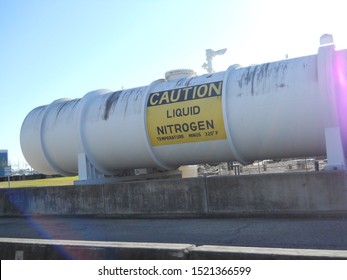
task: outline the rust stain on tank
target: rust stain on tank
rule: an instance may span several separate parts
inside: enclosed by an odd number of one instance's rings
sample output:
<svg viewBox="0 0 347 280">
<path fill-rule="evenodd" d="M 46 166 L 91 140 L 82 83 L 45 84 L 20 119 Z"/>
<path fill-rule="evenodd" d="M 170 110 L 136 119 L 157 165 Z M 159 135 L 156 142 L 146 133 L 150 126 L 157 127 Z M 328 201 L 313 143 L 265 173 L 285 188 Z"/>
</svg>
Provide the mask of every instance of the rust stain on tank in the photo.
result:
<svg viewBox="0 0 347 280">
<path fill-rule="evenodd" d="M 240 88 L 241 88 L 246 85 L 249 85 L 250 83 L 251 89 L 251 94 L 254 95 L 254 81 L 256 73 L 257 73 L 258 65 L 254 66 L 251 66 L 246 68 L 244 72 L 243 72 L 239 81 L 238 82 Z"/>
<path fill-rule="evenodd" d="M 125 117 L 132 112 L 134 112 L 134 109 L 135 104 L 139 98 L 143 93 L 146 88 L 142 87 L 138 87 L 140 88 L 136 88 L 129 90 L 125 91 L 121 98 L 122 103 L 124 103 L 125 104 L 123 110 L 123 117 Z M 129 110 L 129 104 L 133 104 L 134 106 L 131 106 L 132 110 Z"/>
<path fill-rule="evenodd" d="M 65 107 L 69 105 L 70 104 L 75 103 L 73 104 L 73 108 L 75 107 L 80 100 L 81 99 L 71 99 L 73 100 L 69 100 L 62 103 L 57 110 L 56 117 L 57 119 L 60 113 L 63 109 Z"/>
<path fill-rule="evenodd" d="M 60 103 L 58 110 L 57 108 L 56 119 L 58 117 L 61 111 L 66 105 L 68 101 L 63 102 L 61 105 Z"/>
<path fill-rule="evenodd" d="M 255 67 L 252 74 L 251 81 L 251 93 L 253 97 L 254 94 L 254 81 L 255 75 L 257 71 L 257 67 L 259 66 L 255 66 Z"/>
<path fill-rule="evenodd" d="M 253 96 L 255 95 L 268 93 L 271 89 L 271 85 L 274 79 L 278 81 L 276 85 L 277 88 L 283 88 L 288 86 L 283 81 L 287 71 L 288 67 L 288 62 L 276 62 L 274 63 L 267 63 L 259 65 L 253 65 L 243 69 L 241 73 L 237 82 L 240 89 L 246 86 L 248 90 L 242 90 L 236 97 L 240 97 L 244 94 L 250 94 Z"/>
<path fill-rule="evenodd" d="M 268 70 L 270 63 L 266 63 L 261 65 L 259 70 L 257 74 L 257 81 L 260 81 L 268 76 Z"/>
<path fill-rule="evenodd" d="M 110 94 L 109 95 L 105 103 L 105 107 L 102 118 L 104 119 L 102 120 L 107 120 L 109 118 L 109 114 L 112 107 L 114 107 L 117 103 L 120 96 L 123 91 L 121 90 L 122 91 L 117 91 Z"/>
<path fill-rule="evenodd" d="M 191 78 L 186 79 L 185 86 L 189 86 L 192 80 L 194 80 L 195 77 L 191 77 Z"/>
<path fill-rule="evenodd" d="M 182 86 L 186 78 L 182 78 L 177 81 L 175 86 L 178 87 Z"/>
</svg>

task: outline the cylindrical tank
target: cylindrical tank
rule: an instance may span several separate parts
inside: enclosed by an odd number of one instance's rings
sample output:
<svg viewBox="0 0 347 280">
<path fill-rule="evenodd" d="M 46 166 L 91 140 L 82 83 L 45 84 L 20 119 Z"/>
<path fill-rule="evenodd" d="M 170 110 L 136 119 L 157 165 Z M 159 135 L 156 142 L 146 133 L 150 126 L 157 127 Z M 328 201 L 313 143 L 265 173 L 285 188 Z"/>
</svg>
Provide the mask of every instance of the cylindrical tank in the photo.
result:
<svg viewBox="0 0 347 280">
<path fill-rule="evenodd" d="M 320 79 L 333 81 L 335 87 L 327 93 L 332 95 L 346 93 L 346 50 L 334 52 L 334 57 L 339 57 L 338 62 L 333 60 L 333 65 L 339 64 L 339 73 L 335 75 L 334 69 L 320 74 L 319 54 L 247 67 L 231 66 L 226 71 L 196 76 L 191 72 L 173 73 L 170 78 L 155 81 L 148 86 L 118 91 L 101 90 L 90 92 L 80 99 L 60 99 L 46 106 L 39 107 L 31 111 L 23 122 L 20 138 L 23 153 L 27 161 L 35 170 L 47 174 L 73 175 L 78 173 L 78 154 L 83 153 L 98 171 L 107 175 L 113 175 L 122 170 L 140 168 L 156 168 L 162 170 L 170 170 L 182 165 L 228 161 L 237 161 L 244 164 L 250 163 L 255 160 L 326 155 L 324 132 L 326 115 L 330 111 L 323 108 L 332 104 L 322 104 L 322 93 Z M 346 110 L 346 102 L 339 102 L 344 105 L 339 111 Z"/>
</svg>

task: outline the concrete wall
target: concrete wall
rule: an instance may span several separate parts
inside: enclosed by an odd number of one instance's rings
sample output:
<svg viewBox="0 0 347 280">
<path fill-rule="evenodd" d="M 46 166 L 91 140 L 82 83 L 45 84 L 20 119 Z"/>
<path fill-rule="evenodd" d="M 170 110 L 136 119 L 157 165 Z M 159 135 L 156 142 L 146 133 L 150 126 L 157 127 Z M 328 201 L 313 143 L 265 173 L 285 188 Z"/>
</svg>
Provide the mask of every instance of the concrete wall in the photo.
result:
<svg viewBox="0 0 347 280">
<path fill-rule="evenodd" d="M 189 244 L 142 243 L 118 242 L 89 241 L 67 240 L 20 239 L 0 238 L 0 259 L 5 260 L 17 259 L 32 260 L 45 260 L 68 259 L 99 260 L 115 259 L 131 260 L 129 259 L 142 260 L 146 259 L 157 260 L 184 260 L 188 259 L 197 260 L 210 260 L 214 259 L 219 260 L 226 259 L 243 260 L 256 259 L 263 260 L 278 259 L 286 260 L 291 259 L 297 260 L 300 259 L 312 260 L 317 259 L 347 259 L 347 251 L 339 250 L 288 249 L 280 248 L 240 247 L 228 246 L 197 246 Z"/>
<path fill-rule="evenodd" d="M 192 217 L 248 215 L 264 215 L 328 213 L 347 213 L 347 175 L 343 172 L 328 172 L 310 173 L 295 173 L 237 176 L 223 176 L 203 178 L 175 179 L 120 183 L 109 185 L 48 187 L 32 188 L 0 189 L 0 216 L 31 215 L 96 215 L 118 217 L 166 217 L 175 216 Z"/>
<path fill-rule="evenodd" d="M 208 178 L 206 186 L 207 190 L 208 209 L 209 213 L 217 214 L 242 213 L 299 213 L 322 212 L 342 212 L 347 211 L 347 185 L 346 174 L 342 172 L 322 172 L 320 173 L 302 173 L 259 175 L 223 177 L 214 177 Z"/>
<path fill-rule="evenodd" d="M 104 260 L 111 259 L 115 260 L 120 259 L 159 259 L 164 259 L 168 260 L 175 259 L 187 259 L 187 249 L 196 246 L 188 244 L 149 243 L 112 242 L 96 241 L 62 240 L 30 239 L 22 239 L 0 238 L 0 259 L 23 259 L 30 260 L 75 259 L 96 260 L 100 259 Z M 347 252 L 345 257 L 347 258 Z"/>
</svg>

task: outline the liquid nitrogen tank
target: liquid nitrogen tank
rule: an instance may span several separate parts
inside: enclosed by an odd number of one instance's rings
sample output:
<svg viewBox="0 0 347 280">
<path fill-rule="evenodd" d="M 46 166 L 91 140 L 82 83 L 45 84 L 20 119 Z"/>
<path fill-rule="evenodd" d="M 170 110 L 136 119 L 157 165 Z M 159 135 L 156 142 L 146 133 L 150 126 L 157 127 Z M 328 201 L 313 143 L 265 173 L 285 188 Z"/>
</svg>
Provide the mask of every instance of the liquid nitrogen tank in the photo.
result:
<svg viewBox="0 0 347 280">
<path fill-rule="evenodd" d="M 124 170 L 140 168 L 154 168 L 160 170 L 171 170 L 183 165 L 229 161 L 237 161 L 245 165 L 256 160 L 316 156 L 328 156 L 331 165 L 341 168 L 345 167 L 346 125 L 346 118 L 343 113 L 347 107 L 347 50 L 335 51 L 333 42 L 326 36 L 322 36 L 318 54 L 246 67 L 230 66 L 226 71 L 196 76 L 194 72 L 188 70 L 172 71 L 168 72 L 165 79 L 155 81 L 147 86 L 117 91 L 99 90 L 90 92 L 80 99 L 59 99 L 48 105 L 38 107 L 31 111 L 25 119 L 21 129 L 20 140 L 23 153 L 29 164 L 37 171 L 47 174 L 75 175 L 86 169 L 89 177 L 115 175 Z"/>
</svg>

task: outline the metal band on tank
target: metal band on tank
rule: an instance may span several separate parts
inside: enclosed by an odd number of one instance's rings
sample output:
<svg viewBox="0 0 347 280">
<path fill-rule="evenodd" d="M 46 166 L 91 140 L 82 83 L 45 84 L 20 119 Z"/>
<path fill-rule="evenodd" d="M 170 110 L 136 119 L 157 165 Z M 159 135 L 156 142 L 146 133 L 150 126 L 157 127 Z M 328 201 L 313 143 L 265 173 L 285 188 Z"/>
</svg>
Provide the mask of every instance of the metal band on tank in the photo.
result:
<svg viewBox="0 0 347 280">
<path fill-rule="evenodd" d="M 231 72 L 235 69 L 239 67 L 239 65 L 231 65 L 225 72 L 223 79 L 223 82 L 225 86 L 223 86 L 222 91 L 222 106 L 223 114 L 225 129 L 227 136 L 228 141 L 231 152 L 235 160 L 244 165 L 245 165 L 252 163 L 248 161 L 243 158 L 238 152 L 233 142 L 232 133 L 230 132 L 230 128 L 228 120 L 228 111 L 226 99 L 227 97 L 228 79 Z"/>
<path fill-rule="evenodd" d="M 58 103 L 63 103 L 70 99 L 63 99 L 65 98 L 56 100 L 46 107 L 46 109 L 43 117 L 42 118 L 40 126 L 40 139 L 42 150 L 43 155 L 48 163 L 51 167 L 54 170 L 59 174 L 66 176 L 70 176 L 75 174 L 74 173 L 70 173 L 65 171 L 60 168 L 54 163 L 50 157 L 46 147 L 45 141 L 43 141 L 43 128 L 46 122 L 47 115 L 50 111 L 49 109 L 54 105 Z"/>
<path fill-rule="evenodd" d="M 86 154 L 88 161 L 90 161 L 97 171 L 107 175 L 115 175 L 112 173 L 108 170 L 102 167 L 94 158 L 91 153 L 85 137 L 84 136 L 84 122 L 85 118 L 86 110 L 88 107 L 88 102 L 92 97 L 97 95 L 110 93 L 113 91 L 107 90 L 97 90 L 89 92 L 86 95 L 81 98 L 80 109 L 77 122 L 78 124 L 78 132 L 80 147 L 81 150 Z"/>
</svg>

